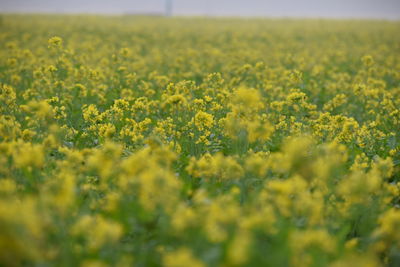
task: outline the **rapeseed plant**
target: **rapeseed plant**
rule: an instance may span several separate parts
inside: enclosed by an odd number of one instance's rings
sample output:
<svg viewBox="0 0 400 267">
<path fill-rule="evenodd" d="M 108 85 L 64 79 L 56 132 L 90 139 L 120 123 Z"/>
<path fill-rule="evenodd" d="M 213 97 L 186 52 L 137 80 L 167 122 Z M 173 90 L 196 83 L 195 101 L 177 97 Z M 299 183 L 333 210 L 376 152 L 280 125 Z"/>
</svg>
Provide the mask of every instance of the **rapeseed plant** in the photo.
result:
<svg viewBox="0 0 400 267">
<path fill-rule="evenodd" d="M 399 23 L 386 21 L 259 20 L 135 17 L 1 15 L 0 38 L 0 266 L 349 266 L 400 266 L 400 166 L 400 84 Z"/>
</svg>

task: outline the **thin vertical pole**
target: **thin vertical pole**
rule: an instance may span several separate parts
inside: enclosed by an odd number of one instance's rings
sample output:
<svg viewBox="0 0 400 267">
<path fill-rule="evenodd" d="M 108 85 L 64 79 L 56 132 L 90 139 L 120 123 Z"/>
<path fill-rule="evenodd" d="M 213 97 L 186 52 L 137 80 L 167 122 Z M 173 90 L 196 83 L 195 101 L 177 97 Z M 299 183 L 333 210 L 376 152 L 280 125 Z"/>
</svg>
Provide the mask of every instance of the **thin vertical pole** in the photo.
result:
<svg viewBox="0 0 400 267">
<path fill-rule="evenodd" d="M 165 15 L 168 16 L 172 16 L 173 0 L 166 0 L 165 5 Z"/>
</svg>

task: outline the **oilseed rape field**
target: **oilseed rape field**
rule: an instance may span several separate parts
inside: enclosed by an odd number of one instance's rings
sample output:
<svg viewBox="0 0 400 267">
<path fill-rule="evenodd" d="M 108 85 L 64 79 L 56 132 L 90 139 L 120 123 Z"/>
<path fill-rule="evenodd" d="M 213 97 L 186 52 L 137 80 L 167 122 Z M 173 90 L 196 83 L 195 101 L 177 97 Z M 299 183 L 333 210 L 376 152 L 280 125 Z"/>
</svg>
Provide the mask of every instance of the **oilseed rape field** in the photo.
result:
<svg viewBox="0 0 400 267">
<path fill-rule="evenodd" d="M 201 18 L 176 18 L 129 16 L 2 15 L 0 19 L 0 266 L 159 266 L 182 267 L 229 266 L 372 266 L 400 266 L 400 21 Z"/>
</svg>

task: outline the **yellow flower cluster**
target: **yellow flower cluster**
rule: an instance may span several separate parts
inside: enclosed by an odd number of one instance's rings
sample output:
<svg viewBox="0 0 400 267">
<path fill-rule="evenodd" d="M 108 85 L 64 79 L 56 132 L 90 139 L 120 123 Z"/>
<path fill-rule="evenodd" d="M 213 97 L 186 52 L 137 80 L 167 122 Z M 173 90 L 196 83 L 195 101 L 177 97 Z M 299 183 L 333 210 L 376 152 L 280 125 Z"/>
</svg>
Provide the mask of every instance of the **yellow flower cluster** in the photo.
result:
<svg viewBox="0 0 400 267">
<path fill-rule="evenodd" d="M 400 266 L 400 29 L 399 21 L 262 20 L 140 17 L 2 15 L 0 19 L 0 192 L 0 266 L 349 266 Z"/>
</svg>

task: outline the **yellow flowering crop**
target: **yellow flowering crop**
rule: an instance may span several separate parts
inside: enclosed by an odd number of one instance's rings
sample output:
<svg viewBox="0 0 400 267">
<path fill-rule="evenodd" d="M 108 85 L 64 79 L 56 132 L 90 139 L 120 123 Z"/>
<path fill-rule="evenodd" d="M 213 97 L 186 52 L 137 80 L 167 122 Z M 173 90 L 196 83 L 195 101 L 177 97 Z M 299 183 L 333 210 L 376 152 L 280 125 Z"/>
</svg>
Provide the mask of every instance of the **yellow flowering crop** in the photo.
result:
<svg viewBox="0 0 400 267">
<path fill-rule="evenodd" d="M 84 15 L 68 16 L 1 15 L 0 24 L 0 266 L 400 266 L 400 23 L 393 21 L 361 21 L 173 18 L 126 16 L 105 17 Z"/>
</svg>

